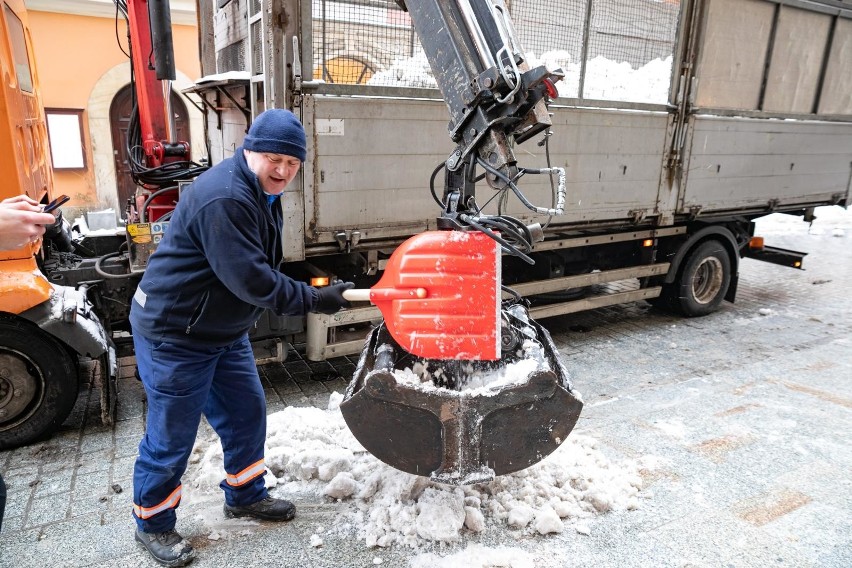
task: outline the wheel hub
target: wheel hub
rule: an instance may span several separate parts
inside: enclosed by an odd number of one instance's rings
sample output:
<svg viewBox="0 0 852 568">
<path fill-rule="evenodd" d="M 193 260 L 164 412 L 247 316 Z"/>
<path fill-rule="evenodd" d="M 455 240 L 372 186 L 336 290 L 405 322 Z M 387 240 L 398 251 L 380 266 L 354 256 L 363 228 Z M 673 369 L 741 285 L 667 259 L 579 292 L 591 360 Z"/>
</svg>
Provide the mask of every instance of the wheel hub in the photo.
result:
<svg viewBox="0 0 852 568">
<path fill-rule="evenodd" d="M 715 257 L 708 257 L 702 261 L 697 268 L 693 280 L 693 295 L 696 301 L 700 304 L 708 304 L 714 300 L 721 290 L 724 276 L 723 266 L 720 260 Z"/>
<path fill-rule="evenodd" d="M 34 400 L 38 398 L 40 390 L 39 386 L 40 382 L 34 374 L 34 368 L 27 359 L 15 352 L 0 353 L 0 424 L 5 424 L 10 421 L 19 421 L 31 406 Z"/>
</svg>

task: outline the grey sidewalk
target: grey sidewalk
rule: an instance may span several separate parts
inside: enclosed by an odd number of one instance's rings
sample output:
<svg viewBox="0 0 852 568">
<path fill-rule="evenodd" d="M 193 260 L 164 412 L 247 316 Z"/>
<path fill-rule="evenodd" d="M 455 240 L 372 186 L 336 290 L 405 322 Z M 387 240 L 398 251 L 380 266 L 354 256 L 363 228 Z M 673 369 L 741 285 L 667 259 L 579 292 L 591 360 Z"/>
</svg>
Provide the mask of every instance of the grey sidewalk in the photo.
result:
<svg viewBox="0 0 852 568">
<path fill-rule="evenodd" d="M 524 550 L 536 558 L 534 566 L 623 566 L 852 567 L 852 370 L 852 235 L 835 237 L 827 233 L 769 237 L 766 244 L 810 252 L 802 272 L 747 260 L 742 263 L 738 302 L 708 317 L 688 320 L 658 312 L 642 302 L 544 321 L 586 402 L 577 430 L 598 440 L 601 450 L 614 461 L 653 455 L 661 466 L 643 471 L 645 484 L 639 510 L 599 515 L 588 521 L 589 536 L 570 530 L 552 536 L 531 536 L 492 522 L 481 535 L 467 534 L 454 545 L 368 549 L 353 527 L 339 526 L 351 506 L 314 495 L 296 495 L 299 517 L 292 523 L 277 525 L 223 519 L 219 495 L 196 499 L 180 506 L 178 528 L 200 552 L 193 566 L 281 566 L 314 567 L 406 566 L 428 552 L 448 556 L 476 543 Z M 9 500 L 0 541 L 0 567 L 61 566 L 155 566 L 132 540 L 130 509 L 132 464 L 144 425 L 144 398 L 129 359 L 123 362 L 117 425 L 113 429 L 98 425 L 98 393 L 86 391 L 60 433 L 48 441 L 0 454 L 0 468 L 9 486 Z M 261 367 L 271 414 L 289 405 L 326 407 L 330 391 L 342 392 L 355 361 L 344 358 L 313 365 L 294 357 L 285 364 Z M 310 546 L 313 533 L 323 537 L 322 547 Z"/>
</svg>

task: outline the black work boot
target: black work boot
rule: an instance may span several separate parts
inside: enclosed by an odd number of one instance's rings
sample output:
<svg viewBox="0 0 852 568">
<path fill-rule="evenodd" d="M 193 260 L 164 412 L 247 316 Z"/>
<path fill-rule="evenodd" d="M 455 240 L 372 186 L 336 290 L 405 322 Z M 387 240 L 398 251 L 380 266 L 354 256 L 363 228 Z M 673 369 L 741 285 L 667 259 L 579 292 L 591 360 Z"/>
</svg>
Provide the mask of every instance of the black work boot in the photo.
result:
<svg viewBox="0 0 852 568">
<path fill-rule="evenodd" d="M 195 558 L 195 552 L 189 542 L 173 529 L 162 533 L 147 533 L 137 529 L 135 533 L 135 540 L 142 544 L 157 562 L 167 567 L 180 567 L 189 563 Z"/>
<path fill-rule="evenodd" d="M 242 517 L 253 517 L 258 519 L 274 521 L 288 521 L 294 518 L 296 510 L 294 505 L 289 501 L 268 496 L 264 499 L 246 506 L 231 506 L 227 504 L 224 505 L 224 513 L 227 518 Z"/>
</svg>

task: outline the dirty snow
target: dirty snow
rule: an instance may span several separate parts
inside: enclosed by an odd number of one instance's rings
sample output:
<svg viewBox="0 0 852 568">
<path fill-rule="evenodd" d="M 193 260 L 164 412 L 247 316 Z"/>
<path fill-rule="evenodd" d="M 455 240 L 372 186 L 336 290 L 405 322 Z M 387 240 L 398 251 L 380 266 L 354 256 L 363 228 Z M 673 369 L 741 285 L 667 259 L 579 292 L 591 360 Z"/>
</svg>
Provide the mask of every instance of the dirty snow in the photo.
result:
<svg viewBox="0 0 852 568">
<path fill-rule="evenodd" d="M 584 532 L 582 521 L 604 512 L 633 510 L 640 506 L 642 482 L 639 463 L 630 459 L 616 463 L 605 456 L 595 439 L 575 432 L 549 457 L 528 469 L 484 483 L 467 486 L 444 485 L 391 468 L 367 453 L 350 433 L 338 408 L 343 396 L 336 393 L 331 395 L 328 409 L 290 407 L 268 416 L 267 439 L 267 484 L 274 496 L 299 500 L 323 500 L 349 505 L 335 524 L 308 544 L 316 547 L 328 535 L 355 535 L 369 547 L 403 546 L 418 549 L 426 545 L 458 542 L 463 536 L 483 533 L 493 527 L 520 535 L 546 535 L 570 529 Z M 223 475 L 221 446 L 214 434 L 199 435 L 184 482 L 186 500 L 221 499 L 218 485 Z M 224 532 L 229 524 L 211 525 L 211 532 Z M 507 566 L 525 566 L 522 561 Z"/>
<path fill-rule="evenodd" d="M 72 235 L 76 238 L 87 236 L 87 237 L 106 236 L 116 236 L 125 237 L 125 227 L 93 229 L 90 228 L 86 219 L 84 216 L 79 216 L 74 219 L 73 223 L 71 223 Z"/>
</svg>

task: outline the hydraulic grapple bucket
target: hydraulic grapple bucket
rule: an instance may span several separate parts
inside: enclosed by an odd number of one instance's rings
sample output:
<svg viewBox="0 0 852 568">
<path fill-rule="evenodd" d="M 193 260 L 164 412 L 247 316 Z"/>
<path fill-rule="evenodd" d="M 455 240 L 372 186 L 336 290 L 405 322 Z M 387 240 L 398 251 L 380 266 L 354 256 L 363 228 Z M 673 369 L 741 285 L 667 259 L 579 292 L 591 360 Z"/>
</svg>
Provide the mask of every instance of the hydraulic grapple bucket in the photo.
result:
<svg viewBox="0 0 852 568">
<path fill-rule="evenodd" d="M 482 482 L 529 467 L 553 452 L 567 437 L 577 422 L 583 404 L 573 391 L 548 332 L 528 317 L 523 306 L 516 305 L 503 312 L 503 358 L 498 361 L 440 361 L 417 358 L 400 348 L 382 324 L 372 331 L 362 352 L 357 369 L 340 406 L 343 416 L 353 434 L 370 453 L 394 468 L 443 483 L 466 484 Z"/>
</svg>

